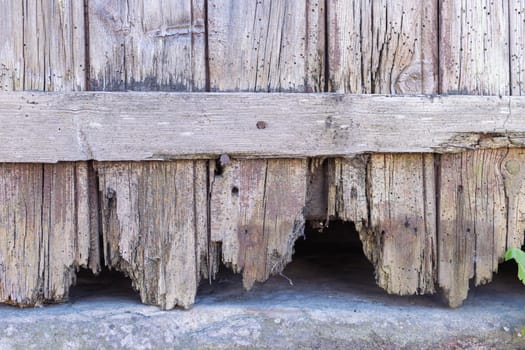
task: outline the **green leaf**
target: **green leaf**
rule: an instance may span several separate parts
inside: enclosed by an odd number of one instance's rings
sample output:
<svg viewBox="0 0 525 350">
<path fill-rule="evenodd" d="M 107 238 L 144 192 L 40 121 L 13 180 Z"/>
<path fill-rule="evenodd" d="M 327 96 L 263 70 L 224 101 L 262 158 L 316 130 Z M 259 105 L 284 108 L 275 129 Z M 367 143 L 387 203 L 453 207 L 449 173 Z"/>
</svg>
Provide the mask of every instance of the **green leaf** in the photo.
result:
<svg viewBox="0 0 525 350">
<path fill-rule="evenodd" d="M 518 266 L 518 278 L 523 282 L 521 283 L 525 284 L 525 252 L 518 248 L 509 248 L 505 254 L 505 261 L 507 261 L 513 259 L 515 260 Z"/>
</svg>

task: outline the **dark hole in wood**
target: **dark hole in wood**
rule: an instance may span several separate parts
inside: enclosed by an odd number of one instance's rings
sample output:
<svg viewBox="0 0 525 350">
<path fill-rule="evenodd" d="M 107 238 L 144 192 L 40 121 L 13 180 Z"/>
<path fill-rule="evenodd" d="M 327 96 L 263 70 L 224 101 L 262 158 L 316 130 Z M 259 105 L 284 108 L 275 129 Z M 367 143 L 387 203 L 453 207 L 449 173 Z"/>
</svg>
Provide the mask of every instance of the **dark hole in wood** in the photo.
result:
<svg viewBox="0 0 525 350">
<path fill-rule="evenodd" d="M 319 274 L 333 278 L 334 280 L 350 282 L 357 280 L 355 276 L 359 276 L 359 280 L 369 283 L 374 283 L 374 272 L 372 264 L 368 261 L 363 252 L 362 244 L 353 222 L 347 222 L 335 220 L 329 222 L 328 225 L 320 225 L 315 222 L 307 222 L 305 229 L 305 235 L 296 241 L 294 248 L 293 262 L 289 266 L 287 270 L 302 268 L 305 272 L 311 271 L 314 275 Z"/>
<path fill-rule="evenodd" d="M 232 194 L 237 195 L 238 195 L 239 191 L 239 188 L 235 186 L 233 187 L 232 188 Z"/>
<path fill-rule="evenodd" d="M 69 298 L 71 302 L 90 301 L 103 301 L 105 302 L 113 300 L 118 302 L 127 301 L 140 302 L 139 294 L 133 289 L 131 280 L 122 273 L 114 270 L 109 270 L 106 266 L 100 273 L 96 275 L 91 272 L 91 270 L 81 269 L 77 272 L 77 280 L 75 285 L 70 289 Z"/>
<path fill-rule="evenodd" d="M 322 227 L 314 222 L 307 222 L 305 230 L 305 238 L 300 238 L 295 242 L 292 260 L 281 274 L 276 274 L 264 283 L 256 283 L 251 291 L 247 292 L 242 289 L 242 275 L 233 273 L 230 266 L 221 265 L 219 272 L 211 284 L 206 281 L 200 284 L 197 296 L 197 303 L 237 303 L 241 300 L 247 300 L 265 303 L 280 296 L 290 302 L 295 298 L 310 298 L 317 294 L 328 294 L 343 298 L 352 298 L 356 296 L 373 295 L 387 295 L 375 284 L 373 267 L 364 255 L 361 242 L 352 222 L 333 221 L 326 227 Z"/>
<path fill-rule="evenodd" d="M 215 165 L 214 174 L 216 176 L 221 176 L 223 174 L 224 168 L 223 164 L 220 159 L 218 159 L 215 161 Z"/>
</svg>

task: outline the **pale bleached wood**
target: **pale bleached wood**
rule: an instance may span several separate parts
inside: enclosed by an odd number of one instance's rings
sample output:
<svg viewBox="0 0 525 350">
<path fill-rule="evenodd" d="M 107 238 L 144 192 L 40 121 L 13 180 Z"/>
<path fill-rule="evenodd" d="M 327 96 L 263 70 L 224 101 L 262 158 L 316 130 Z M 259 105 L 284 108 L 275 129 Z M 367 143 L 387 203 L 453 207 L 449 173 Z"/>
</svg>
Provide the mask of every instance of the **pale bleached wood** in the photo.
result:
<svg viewBox="0 0 525 350">
<path fill-rule="evenodd" d="M 211 186 L 211 241 L 222 242 L 222 261 L 236 272 L 242 272 L 244 288 L 250 289 L 256 281 L 263 282 L 272 274 L 280 273 L 291 259 L 294 243 L 297 237 L 302 234 L 304 227 L 304 218 L 303 211 L 306 200 L 306 183 L 307 167 L 306 160 L 233 160 L 224 165 L 221 173 L 217 175 L 216 168 L 212 169 L 213 179 Z"/>
<path fill-rule="evenodd" d="M 257 94 L 237 93 L 233 94 L 123 93 L 75 93 L 61 94 L 20 92 L 12 93 L 7 92 L 0 95 L 0 137 L 3 141 L 0 156 L 1 162 L 50 162 L 94 159 L 101 161 L 128 160 L 162 160 L 192 158 L 214 158 L 224 154 L 240 157 L 296 157 L 337 156 L 371 152 L 456 152 L 468 149 L 519 147 L 525 145 L 525 97 L 469 96 L 402 96 L 315 94 Z"/>
<path fill-rule="evenodd" d="M 151 1 L 135 0 L 126 1 L 114 0 L 90 0 L 88 4 L 89 12 L 89 31 L 90 63 L 89 86 L 91 90 L 119 91 L 131 90 L 148 91 L 154 90 L 173 91 L 203 91 L 206 85 L 205 62 L 205 25 L 204 0 Z"/>
<path fill-rule="evenodd" d="M 34 305 L 42 302 L 44 290 L 43 279 L 45 261 L 40 258 L 44 253 L 41 245 L 42 225 L 42 187 L 43 178 L 42 165 L 34 164 L 21 164 L 13 165 L 1 164 L 0 169 L 0 219 L 0 274 L 1 284 L 0 293 L 2 302 L 20 305 Z"/>
<path fill-rule="evenodd" d="M 177 162 L 109 163 L 100 163 L 96 165 L 100 180 L 101 202 L 105 260 L 109 266 L 122 271 L 128 275 L 141 296 L 141 300 L 145 303 L 158 305 L 164 309 L 171 309 L 178 305 L 185 308 L 190 307 L 193 303 L 201 274 L 199 270 L 202 254 L 198 247 L 202 243 L 201 236 L 207 237 L 207 229 L 201 222 L 207 222 L 207 211 L 197 213 L 195 209 L 201 205 L 197 201 L 207 197 L 207 187 L 202 185 L 200 174 L 205 173 L 206 161 L 175 161 Z"/>
<path fill-rule="evenodd" d="M 331 217 L 354 222 L 356 230 L 360 233 L 363 228 L 368 228 L 368 218 L 369 214 L 368 210 L 367 187 L 367 172 L 369 156 L 365 155 L 362 155 L 347 159 L 341 158 L 335 158 L 329 164 L 328 174 L 329 178 L 328 191 L 328 216 Z"/>
<path fill-rule="evenodd" d="M 371 2 L 359 0 L 335 0 L 329 2 L 328 15 L 329 85 L 333 91 L 352 93 L 380 93 L 397 94 L 420 93 L 435 93 L 437 73 L 437 48 L 435 44 L 437 37 L 437 4 L 433 2 L 419 1 L 398 1 L 384 0 Z"/>
<path fill-rule="evenodd" d="M 525 9 L 525 4 L 519 0 L 512 0 L 508 2 L 509 12 L 509 34 L 510 56 L 510 75 L 511 83 L 510 90 L 512 95 L 525 95 L 525 86 L 524 82 L 525 78 Z"/>
<path fill-rule="evenodd" d="M 443 157 L 441 165 L 440 211 L 439 274 L 439 282 L 451 307 L 458 307 L 467 296 L 469 279 L 475 278 L 476 286 L 491 281 L 493 272 L 496 272 L 505 252 L 507 229 L 507 195 L 501 168 L 509 151 L 505 149 L 477 151 Z M 510 189 L 519 190 L 519 187 Z"/>
<path fill-rule="evenodd" d="M 49 0 L 36 2 L 32 1 L 1 0 L 0 5 L 2 12 L 0 30 L 0 91 L 25 90 L 70 91 L 85 89 L 85 72 L 84 3 L 77 1 L 56 2 Z"/>
<path fill-rule="evenodd" d="M 360 163 L 347 159 L 335 160 L 335 181 L 340 185 L 329 193 L 329 202 L 341 218 L 354 221 L 359 231 L 365 253 L 374 264 L 377 283 L 390 293 L 405 294 L 430 293 L 434 291 L 435 229 L 435 204 L 432 193 L 426 193 L 434 190 L 433 158 L 420 155 L 373 155 L 367 169 L 367 162 Z M 393 94 L 436 93 L 437 85 L 437 3 L 420 1 L 384 1 L 335 0 L 328 6 L 329 85 L 334 91 L 357 93 L 388 93 Z M 377 130 L 387 124 L 387 118 L 383 117 L 368 130 Z M 363 144 L 374 144 L 380 140 L 369 134 Z M 372 120 L 368 119 L 350 124 L 359 128 Z M 411 138 L 414 134 L 404 137 L 397 133 L 396 137 L 398 143 Z M 393 116 L 400 122 L 407 116 L 403 112 Z M 398 149 L 383 150 L 379 149 L 375 152 L 405 152 Z M 422 126 L 426 118 L 421 115 L 415 124 Z M 388 133 L 396 134 L 394 129 L 388 127 Z M 368 110 L 374 109 L 370 104 Z"/>
<path fill-rule="evenodd" d="M 114 200 L 109 187 L 105 187 L 103 233 L 107 266 L 120 270 L 129 275 L 143 302 L 158 305 L 165 310 L 178 306 L 189 308 L 193 303 L 200 277 L 213 277 L 220 265 L 216 260 L 216 247 L 209 243 L 208 212 L 208 161 L 176 161 L 164 163 L 121 163 L 99 164 L 106 182 L 119 188 Z M 205 0 L 153 1 L 133 0 L 125 1 L 88 1 L 89 14 L 90 72 L 89 81 L 91 89 L 109 91 L 135 90 L 144 91 L 204 91 L 207 83 L 206 66 Z M 154 143 L 160 133 L 139 135 L 145 126 L 173 126 L 172 121 L 154 121 L 148 111 L 135 131 L 139 134 L 125 136 Z M 77 133 L 81 152 L 92 155 L 96 153 L 89 135 L 82 131 Z M 200 142 L 178 127 L 169 131 L 170 138 L 190 143 Z M 166 159 L 167 147 L 158 148 L 159 153 L 139 160 Z M 105 117 L 89 125 L 104 130 Z M 181 110 L 185 124 L 194 112 Z M 168 116 L 181 107 L 171 105 L 164 113 Z M 125 115 L 135 107 L 123 106 Z M 135 117 L 128 114 L 124 119 L 132 121 Z M 119 159 L 128 161 L 137 159 L 124 157 Z"/>
<path fill-rule="evenodd" d="M 434 179 L 434 162 L 433 155 L 410 155 L 390 154 L 388 155 L 372 155 L 370 160 L 369 179 L 371 185 L 369 201 L 370 211 L 370 230 L 360 235 L 367 255 L 378 269 L 376 276 L 378 283 L 390 293 L 404 295 L 434 293 L 434 287 L 436 252 L 436 229 L 435 225 L 436 209 Z"/>
<path fill-rule="evenodd" d="M 507 220 L 506 225 L 507 231 L 506 242 L 498 242 L 495 245 L 496 253 L 494 257 L 498 261 L 494 261 L 494 265 L 501 261 L 502 255 L 506 248 L 515 247 L 521 248 L 524 243 L 525 221 L 525 182 L 523 177 L 523 173 L 525 158 L 525 151 L 522 149 L 509 149 L 500 167 L 502 173 L 507 204 Z"/>
<path fill-rule="evenodd" d="M 505 1 L 501 2 L 480 0 L 465 0 L 457 1 L 447 0 L 441 2 L 440 21 L 440 80 L 441 92 L 448 93 L 495 95 L 510 95 L 509 74 L 509 2 Z"/>
<path fill-rule="evenodd" d="M 3 190 L 0 202 L 0 220 L 3 224 L 0 237 L 2 243 L 0 265 L 4 266 L 0 279 L 1 301 L 23 306 L 63 301 L 67 298 L 70 285 L 74 283 L 76 270 L 81 267 L 90 268 L 94 273 L 99 271 L 97 216 L 96 206 L 90 210 L 90 206 L 97 201 L 89 194 L 95 180 L 90 174 L 88 163 L 62 163 L 53 165 L 1 164 L 0 186 Z M 30 2 L 5 0 L 0 3 L 2 10 L 0 22 L 0 91 L 22 90 L 71 91 L 84 89 L 86 85 L 85 52 L 84 3 L 80 2 L 66 2 L 46 1 Z"/>
<path fill-rule="evenodd" d="M 78 243 L 76 260 L 80 266 L 88 266 L 91 271 L 95 273 L 99 272 L 101 268 L 100 235 L 99 232 L 99 203 L 97 183 L 97 177 L 91 163 L 85 162 L 77 162 L 75 165 L 75 194 L 77 206 L 77 212 L 75 217 L 77 224 Z"/>
<path fill-rule="evenodd" d="M 324 2 L 311 0 L 289 1 L 213 1 L 208 1 L 209 63 L 210 91 L 251 91 L 264 92 L 277 91 L 298 92 L 323 91 L 325 71 L 324 58 Z M 265 281 L 270 274 L 279 273 L 290 260 L 295 240 L 303 231 L 303 210 L 306 202 L 307 182 L 307 160 L 247 160 L 224 165 L 224 179 L 217 175 L 212 178 L 211 215 L 212 241 L 222 242 L 223 260 L 237 271 L 242 269 L 244 287 L 249 289 L 255 281 Z M 264 148 L 264 143 L 253 131 L 260 131 L 259 135 L 268 140 L 275 136 L 278 126 L 277 120 L 270 120 L 275 111 L 250 113 L 250 120 L 245 127 L 236 122 L 229 135 L 214 132 L 215 137 L 219 135 L 229 138 L 247 131 L 251 134 L 248 144 L 259 149 Z M 228 150 L 224 142 L 215 140 L 222 150 L 219 154 L 234 156 L 250 156 L 249 152 L 242 154 Z M 298 133 L 291 129 L 289 135 L 296 139 L 308 140 L 316 135 Z M 290 150 L 296 149 L 294 144 L 286 142 L 281 148 Z M 240 198 L 236 198 L 231 183 L 237 183 Z M 229 115 L 229 119 L 239 115 L 239 106 Z M 286 116 L 297 115 L 297 109 L 287 111 Z M 246 107 L 253 104 L 244 98 L 242 102 Z M 282 157 L 283 153 L 275 154 L 274 158 Z M 224 222 L 224 216 L 230 218 L 230 222 Z M 310 115 L 311 110 L 300 119 Z M 299 107 L 304 101 L 294 106 Z"/>
<path fill-rule="evenodd" d="M 509 188 L 511 195 L 507 195 L 506 183 L 514 182 L 515 178 L 506 172 L 506 181 L 502 172 L 508 150 L 479 150 L 457 155 L 442 155 L 441 160 L 439 202 L 439 214 L 438 279 L 450 306 L 455 307 L 461 305 L 468 293 L 470 279 L 474 278 L 476 286 L 491 281 L 492 275 L 496 271 L 505 251 L 508 222 L 508 204 L 520 202 L 517 198 L 511 197 L 520 187 Z M 440 29 L 440 86 L 443 93 L 498 95 L 510 93 L 509 40 L 509 2 L 495 2 L 477 1 L 443 2 Z M 480 138 L 478 143 L 483 144 L 484 140 Z"/>
<path fill-rule="evenodd" d="M 92 225 L 86 220 L 81 222 L 76 219 L 85 215 L 85 206 L 77 196 L 84 191 L 83 186 L 77 183 L 88 183 L 87 174 L 77 170 L 86 164 L 63 163 L 46 165 L 38 164 L 0 164 L 0 215 L 1 219 L 0 234 L 0 301 L 23 306 L 36 305 L 48 302 L 58 302 L 67 299 L 70 285 L 75 281 L 75 271 L 80 267 L 90 267 L 96 272 L 99 266 L 91 253 L 93 247 L 90 237 L 91 233 L 86 225 Z"/>
<path fill-rule="evenodd" d="M 286 91 L 290 92 L 313 91 L 318 92 L 324 90 L 324 1 L 303 0 L 293 1 L 280 0 L 244 1 L 240 2 L 232 0 L 209 0 L 208 5 L 208 35 L 210 62 L 210 86 L 212 91 Z"/>
</svg>

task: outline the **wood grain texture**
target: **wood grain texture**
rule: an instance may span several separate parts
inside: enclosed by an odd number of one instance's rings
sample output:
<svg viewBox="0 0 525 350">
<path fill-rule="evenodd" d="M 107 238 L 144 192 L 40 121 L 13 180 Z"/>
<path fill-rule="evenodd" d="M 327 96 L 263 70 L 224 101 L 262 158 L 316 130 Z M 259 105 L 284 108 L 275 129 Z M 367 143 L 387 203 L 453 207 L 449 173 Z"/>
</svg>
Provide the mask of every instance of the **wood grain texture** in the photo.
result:
<svg viewBox="0 0 525 350">
<path fill-rule="evenodd" d="M 222 243 L 222 261 L 236 272 L 243 272 L 243 284 L 246 289 L 251 289 L 255 281 L 263 282 L 272 274 L 280 273 L 291 259 L 295 239 L 303 233 L 304 225 L 303 211 L 306 199 L 306 183 L 307 167 L 306 160 L 234 160 L 223 166 L 222 172 L 217 174 L 217 168 L 212 168 L 213 178 L 211 185 L 211 241 Z"/>
<path fill-rule="evenodd" d="M 335 208 L 343 208 L 339 216 L 343 219 L 354 221 L 359 231 L 365 253 L 374 264 L 377 283 L 390 293 L 401 294 L 433 293 L 434 289 L 435 239 L 435 203 L 432 192 L 426 191 L 434 191 L 433 158 L 422 154 L 410 155 L 373 154 L 369 162 L 358 163 L 347 159 L 335 160 L 335 179 L 339 186 L 329 193 L 329 208 Z M 437 90 L 437 6 L 437 2 L 413 1 L 381 1 L 338 0 L 330 2 L 328 9 L 329 86 L 333 91 L 368 94 L 373 93 L 405 94 L 424 93 L 434 94 Z M 389 123 L 384 117 L 368 130 L 377 130 Z M 412 133 L 406 137 L 396 134 L 398 144 L 416 136 Z M 368 134 L 363 144 L 372 144 L 380 140 Z M 359 128 L 372 120 L 368 119 L 352 123 L 352 127 Z M 426 118 L 420 115 L 413 125 L 424 126 Z M 379 149 L 373 152 L 407 152 L 399 149 Z M 407 114 L 400 113 L 393 116 L 401 123 Z M 441 144 L 449 144 L 454 148 L 452 139 Z M 390 127 L 388 133 L 397 134 Z M 372 105 L 367 105 L 368 110 L 373 109 Z M 417 137 L 418 142 L 425 138 Z"/>
<path fill-rule="evenodd" d="M 334 0 L 329 2 L 328 11 L 328 19 L 329 85 L 332 91 L 352 93 L 399 94 L 420 93 L 436 93 L 437 75 L 437 46 L 435 45 L 437 29 L 437 3 L 417 0 L 404 2 L 385 0 L 378 1 L 346 0 Z"/>
<path fill-rule="evenodd" d="M 277 91 L 297 92 L 308 91 L 321 92 L 324 88 L 324 1 L 304 0 L 292 1 L 280 0 L 244 1 L 240 2 L 233 0 L 209 0 L 208 5 L 208 39 L 209 45 L 210 83 L 211 91 L 260 91 L 264 92 Z"/>
<path fill-rule="evenodd" d="M 313 94 L 236 94 L 120 93 L 78 93 L 58 94 L 26 92 L 0 94 L 0 139 L 4 142 L 0 152 L 0 162 L 48 162 L 86 160 L 112 161 L 119 160 L 163 160 L 193 158 L 215 158 L 223 154 L 239 157 L 292 157 L 339 156 L 370 152 L 457 152 L 470 149 L 517 147 L 525 145 L 525 97 L 469 96 L 404 96 Z"/>
<path fill-rule="evenodd" d="M 489 150 L 485 151 L 466 152 L 460 155 L 443 157 L 441 165 L 439 256 L 439 282 L 451 307 L 458 307 L 467 296 L 469 280 L 475 277 L 476 285 L 483 284 L 492 280 L 492 273 L 497 271 L 499 262 L 501 262 L 506 246 L 507 209 L 504 182 L 501 167 L 509 150 Z"/>
<path fill-rule="evenodd" d="M 89 76 L 90 90 L 118 91 L 134 90 L 145 91 L 157 90 L 168 91 L 203 91 L 206 85 L 205 62 L 205 23 L 204 0 L 151 1 L 135 0 L 126 1 L 114 0 L 91 0 L 88 2 L 89 14 L 90 72 Z"/>
<path fill-rule="evenodd" d="M 327 173 L 328 175 L 328 217 L 335 218 L 346 221 L 350 221 L 354 222 L 356 230 L 360 232 L 369 226 L 369 216 L 367 192 L 367 170 L 370 157 L 367 155 L 359 155 L 348 159 L 340 158 L 335 158 L 329 162 Z"/>
<path fill-rule="evenodd" d="M 91 240 L 94 229 L 90 220 L 77 220 L 77 218 L 90 218 L 83 195 L 85 185 L 88 181 L 86 164 L 63 163 L 55 165 L 29 164 L 0 164 L 0 296 L 1 301 L 21 306 L 36 305 L 48 302 L 58 302 L 67 298 L 70 285 L 75 281 L 75 271 L 80 267 L 91 267 L 95 273 L 98 269 L 98 261 L 92 250 L 95 246 Z"/>
<path fill-rule="evenodd" d="M 206 161 L 175 161 L 177 162 L 109 163 L 98 163 L 96 166 L 99 176 L 104 244 L 104 257 L 107 265 L 122 271 L 131 278 L 134 287 L 140 292 L 141 300 L 145 303 L 157 305 L 164 309 L 171 309 L 178 305 L 188 309 L 193 303 L 201 273 L 199 270 L 202 253 L 207 251 L 207 245 L 201 246 L 202 237 L 207 237 L 208 231 L 203 222 L 207 222 L 206 211 L 196 213 L 197 201 L 207 197 L 207 187 L 200 182 L 199 174 L 206 174 Z"/>
<path fill-rule="evenodd" d="M 95 273 L 99 271 L 97 202 L 95 193 L 91 191 L 95 180 L 88 162 L 79 163 L 41 164 L 0 164 L 0 220 L 2 228 L 0 232 L 1 251 L 0 256 L 0 301 L 23 306 L 62 301 L 67 298 L 70 285 L 75 282 L 75 271 L 81 267 L 89 268 Z M 0 91 L 24 90 L 67 91 L 83 90 L 86 86 L 84 9 L 83 2 L 63 2 L 49 1 L 27 2 L 2 0 L 0 4 L 2 11 L 0 23 Z"/>
<path fill-rule="evenodd" d="M 493 272 L 496 272 L 505 252 L 509 223 L 515 226 L 509 229 L 514 233 L 519 224 L 520 183 L 515 172 L 516 153 L 507 149 L 473 151 L 458 155 L 441 155 L 439 209 L 438 279 L 450 306 L 458 307 L 467 296 L 470 278 L 474 278 L 476 286 L 491 281 Z M 511 66 L 509 43 L 509 2 L 463 1 L 443 1 L 442 6 L 440 48 L 440 68 L 441 88 L 443 93 L 453 93 L 494 95 L 509 94 L 511 90 Z M 506 156 L 512 157 L 507 161 Z"/>
<path fill-rule="evenodd" d="M 509 56 L 509 1 L 498 2 L 481 0 L 445 0 L 441 2 L 440 21 L 440 80 L 441 92 L 449 93 L 495 95 L 510 95 Z"/>
<path fill-rule="evenodd" d="M 215 247 L 209 245 L 208 212 L 208 161 L 198 161 L 97 163 L 102 199 L 104 250 L 105 264 L 128 275 L 145 303 L 157 305 L 164 309 L 171 309 L 177 306 L 188 308 L 193 304 L 198 283 L 202 277 L 212 277 L 219 267 L 215 259 Z M 132 0 L 128 1 L 88 1 L 90 62 L 89 87 L 94 90 L 111 91 L 205 91 L 207 82 L 206 67 L 206 25 L 205 0 L 155 1 Z M 123 136 L 133 143 L 139 140 L 154 143 L 163 132 L 159 130 L 143 134 L 144 126 L 168 126 L 171 130 L 163 135 L 188 143 L 199 142 L 183 130 L 171 129 L 172 121 L 154 121 L 153 113 L 148 112 L 141 118 L 127 114 L 136 107 L 123 105 L 123 120 L 141 120 L 134 128 L 136 134 Z M 89 134 L 77 124 L 78 150 L 94 159 L 95 149 Z M 104 131 L 109 120 L 107 115 L 86 125 Z M 151 154 L 139 160 L 170 159 L 164 156 L 169 148 L 162 146 L 155 155 Z M 184 115 L 184 125 L 192 116 L 192 111 L 180 110 Z M 181 107 L 171 106 L 169 111 L 161 112 L 169 119 L 172 112 Z M 131 161 L 140 159 L 133 157 L 119 157 L 113 160 Z M 144 93 L 155 98 L 148 110 L 159 102 L 154 93 Z M 121 144 L 120 149 L 127 149 L 134 154 L 137 150 Z M 116 92 L 106 95 L 112 99 Z M 113 131 L 122 130 L 119 125 Z"/>
<path fill-rule="evenodd" d="M 325 2 L 313 0 L 288 1 L 284 0 L 242 1 L 222 1 L 210 0 L 208 4 L 209 56 L 210 91 L 289 92 L 318 92 L 324 89 L 325 64 L 324 39 Z M 306 203 L 307 181 L 307 160 L 237 160 L 224 166 L 224 174 L 211 176 L 211 234 L 213 242 L 222 242 L 223 260 L 239 272 L 242 268 L 244 288 L 250 289 L 255 281 L 265 281 L 270 274 L 280 273 L 291 259 L 294 241 L 303 231 L 304 222 L 303 210 Z M 212 134 L 228 138 L 247 132 L 250 139 L 245 146 L 261 149 L 265 148 L 261 136 L 268 140 L 274 140 L 280 123 L 271 117 L 277 113 L 269 111 L 259 111 L 250 115 L 245 126 L 235 121 L 229 135 L 216 132 Z M 307 103 L 308 98 L 293 106 L 287 113 L 285 117 L 302 115 L 298 120 L 301 124 L 313 110 L 303 114 L 297 108 Z M 233 156 L 250 157 L 249 152 L 242 154 L 228 150 L 224 142 L 215 140 L 215 144 L 221 144 L 221 159 Z M 296 124 L 289 134 L 295 140 L 310 140 L 317 135 L 297 133 Z M 246 94 L 241 103 L 247 106 L 254 106 L 245 97 L 268 98 L 259 94 Z M 239 104 L 228 117 L 230 121 L 242 114 Z M 282 149 L 295 150 L 297 146 L 287 142 Z M 271 156 L 277 158 L 285 156 L 281 153 Z M 295 154 L 284 157 L 303 157 Z M 324 123 L 325 118 L 320 118 L 320 124 Z"/>
<path fill-rule="evenodd" d="M 512 0 L 508 2 L 509 16 L 509 34 L 510 56 L 510 78 L 511 80 L 510 91 L 512 95 L 521 95 L 525 94 L 525 44 L 524 40 L 525 36 L 525 5 L 522 1 L 516 0 Z"/>
<path fill-rule="evenodd" d="M 84 90 L 86 81 L 85 66 L 84 5 L 78 1 L 64 1 L 60 2 L 49 0 L 35 2 L 31 1 L 1 0 L 0 5 L 2 12 L 0 24 L 0 91 L 25 90 L 69 91 Z"/>
<path fill-rule="evenodd" d="M 436 256 L 436 214 L 434 162 L 433 155 L 429 154 L 421 155 L 382 154 L 371 156 L 369 167 L 369 182 L 371 187 L 369 196 L 370 218 L 370 232 L 363 232 L 361 236 L 365 253 L 378 269 L 376 278 L 379 284 L 389 292 L 402 295 L 434 293 L 434 287 Z"/>
</svg>

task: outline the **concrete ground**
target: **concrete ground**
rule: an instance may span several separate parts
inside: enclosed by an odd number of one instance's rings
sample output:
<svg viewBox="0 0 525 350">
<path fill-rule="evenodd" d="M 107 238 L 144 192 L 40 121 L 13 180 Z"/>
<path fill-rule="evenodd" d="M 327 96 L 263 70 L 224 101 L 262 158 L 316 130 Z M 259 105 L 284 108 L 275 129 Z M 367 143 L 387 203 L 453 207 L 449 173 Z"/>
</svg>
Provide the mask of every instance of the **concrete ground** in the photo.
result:
<svg viewBox="0 0 525 350">
<path fill-rule="evenodd" d="M 0 349 L 352 349 L 525 349 L 525 337 L 520 337 L 519 330 L 525 323 L 525 287 L 515 278 L 515 265 L 505 265 L 493 284 L 472 289 L 463 307 L 453 310 L 446 307 L 439 297 L 429 296 L 400 297 L 387 295 L 374 284 L 372 268 L 357 247 L 349 247 L 342 243 L 326 249 L 327 244 L 317 242 L 315 246 L 297 247 L 298 252 L 282 276 L 277 276 L 247 292 L 243 291 L 239 277 L 225 271 L 212 286 L 202 283 L 195 305 L 191 310 L 161 311 L 156 307 L 142 305 L 126 279 L 115 281 L 111 275 L 97 279 L 80 279 L 68 303 L 33 309 L 21 309 L 0 305 Z"/>
</svg>

